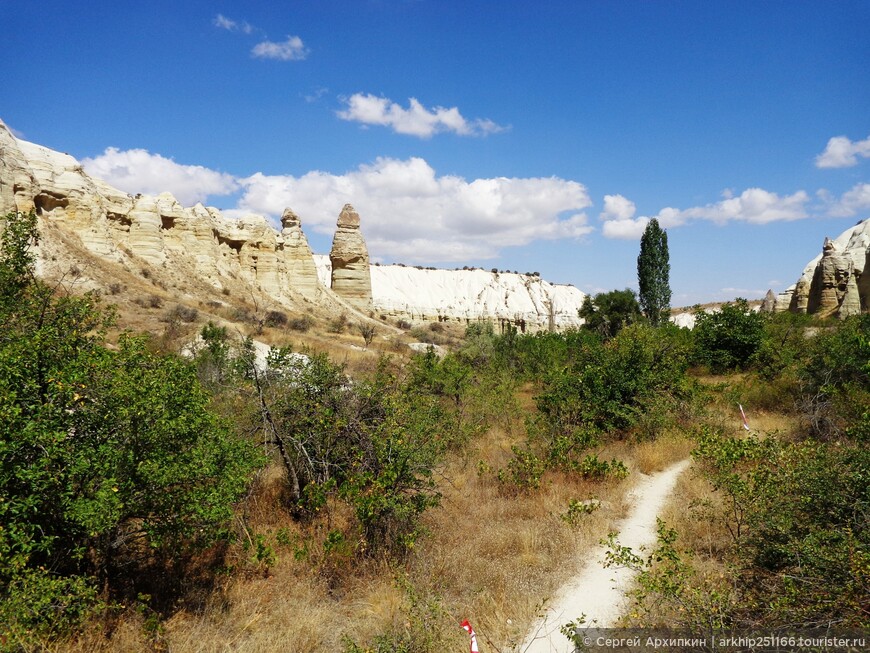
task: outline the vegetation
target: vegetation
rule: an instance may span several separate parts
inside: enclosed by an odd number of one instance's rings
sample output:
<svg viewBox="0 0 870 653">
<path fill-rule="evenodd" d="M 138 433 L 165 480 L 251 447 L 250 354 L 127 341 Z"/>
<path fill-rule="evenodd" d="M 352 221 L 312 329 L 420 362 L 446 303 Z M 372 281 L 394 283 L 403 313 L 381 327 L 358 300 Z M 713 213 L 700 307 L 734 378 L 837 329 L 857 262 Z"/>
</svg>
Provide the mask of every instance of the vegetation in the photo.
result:
<svg viewBox="0 0 870 653">
<path fill-rule="evenodd" d="M 59 294 L 34 277 L 31 246 L 37 242 L 35 215 L 7 214 L 0 268 L 0 403 L 0 560 L 0 620 L 9 632 L 0 641 L 13 646 L 30 635 L 62 630 L 80 621 L 92 609 L 122 592 L 127 584 L 140 588 L 147 568 L 162 565 L 188 548 L 206 545 L 223 535 L 232 514 L 232 504 L 241 496 L 258 461 L 254 448 L 236 436 L 208 410 L 208 399 L 189 364 L 177 358 L 152 355 L 142 338 L 123 336 L 115 352 L 105 347 L 104 334 L 112 315 L 100 309 L 93 294 L 80 297 Z"/>
<path fill-rule="evenodd" d="M 667 322 L 670 312 L 671 289 L 669 283 L 670 267 L 667 234 L 659 225 L 657 219 L 653 218 L 647 225 L 641 239 L 639 255 L 637 261 L 637 269 L 639 292 L 639 302 L 644 314 L 652 326 L 656 327 Z"/>
<path fill-rule="evenodd" d="M 579 311 L 579 316 L 585 320 L 584 327 L 600 334 L 603 338 L 608 339 L 614 337 L 625 327 L 640 321 L 642 315 L 635 292 L 627 288 L 623 290 L 616 290 L 595 295 L 594 298 L 587 295 Z"/>
<path fill-rule="evenodd" d="M 349 366 L 316 351 L 262 345 L 222 324 L 198 322 L 199 337 L 184 357 L 158 352 L 165 343 L 132 334 L 111 335 L 112 315 L 93 295 L 74 296 L 34 278 L 35 217 L 7 215 L 0 261 L 0 587 L 0 650 L 245 650 L 444 651 L 468 645 L 458 623 L 468 617 L 492 650 L 508 650 L 524 635 L 536 604 L 570 574 L 573 552 L 605 539 L 637 472 L 655 471 L 692 453 L 694 473 L 685 473 L 653 552 L 630 551 L 611 536 L 610 562 L 640 572 L 630 623 L 697 628 L 835 626 L 868 627 L 870 471 L 870 316 L 817 324 L 801 316 L 757 314 L 740 299 L 715 314 L 698 314 L 694 333 L 665 323 L 667 300 L 642 320 L 631 290 L 604 293 L 588 300 L 586 329 L 523 335 L 510 325 L 470 324 L 461 340 L 441 322 L 414 329 L 413 336 L 456 345 L 405 357 L 357 351 L 364 364 Z M 271 310 L 265 325 L 295 339 L 315 322 Z M 746 405 L 754 431 L 737 429 L 736 403 Z M 343 315 L 324 328 L 346 332 L 352 323 Z M 375 332 L 353 327 L 369 344 Z M 172 311 L 179 321 L 204 319 Z"/>
<path fill-rule="evenodd" d="M 724 303 L 718 311 L 708 313 L 699 309 L 695 310 L 695 326 L 693 334 L 696 348 L 697 361 L 708 366 L 712 372 L 717 373 L 738 369 L 744 369 L 752 363 L 765 338 L 766 315 L 752 310 L 745 299 L 739 298 L 733 303 Z"/>
</svg>

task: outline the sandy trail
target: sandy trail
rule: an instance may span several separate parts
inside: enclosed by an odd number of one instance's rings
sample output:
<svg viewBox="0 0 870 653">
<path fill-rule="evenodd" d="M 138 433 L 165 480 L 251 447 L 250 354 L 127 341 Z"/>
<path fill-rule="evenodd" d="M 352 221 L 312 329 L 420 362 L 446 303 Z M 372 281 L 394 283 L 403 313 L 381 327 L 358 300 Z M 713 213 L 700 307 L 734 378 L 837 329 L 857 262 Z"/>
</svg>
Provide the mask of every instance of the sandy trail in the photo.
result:
<svg viewBox="0 0 870 653">
<path fill-rule="evenodd" d="M 599 628 L 613 627 L 623 612 L 626 591 L 630 589 L 634 574 L 630 570 L 622 568 L 603 568 L 607 547 L 599 546 L 592 553 L 580 574 L 563 586 L 547 607 L 545 616 L 536 623 L 519 649 L 520 653 L 568 653 L 574 651 L 573 644 L 558 631 L 561 626 L 585 614 L 587 625 Z M 656 519 L 673 489 L 679 476 L 690 464 L 685 460 L 653 475 L 644 475 L 628 496 L 634 505 L 627 518 L 620 524 L 618 539 L 621 545 L 630 547 L 637 553 L 641 547 L 650 547 L 656 542 Z"/>
</svg>

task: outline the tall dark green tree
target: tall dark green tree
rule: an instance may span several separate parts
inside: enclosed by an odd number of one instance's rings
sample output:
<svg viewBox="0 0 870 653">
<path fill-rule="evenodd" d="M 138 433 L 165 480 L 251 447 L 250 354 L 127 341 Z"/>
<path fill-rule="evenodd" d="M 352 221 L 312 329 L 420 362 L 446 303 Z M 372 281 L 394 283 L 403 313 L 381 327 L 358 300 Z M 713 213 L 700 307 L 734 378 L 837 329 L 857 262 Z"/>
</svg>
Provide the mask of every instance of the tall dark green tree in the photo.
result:
<svg viewBox="0 0 870 653">
<path fill-rule="evenodd" d="M 647 226 L 641 239 L 639 256 L 637 261 L 639 292 L 639 302 L 643 312 L 653 326 L 658 326 L 668 320 L 670 313 L 671 290 L 669 283 L 670 268 L 667 235 L 656 219 L 652 219 Z"/>
</svg>

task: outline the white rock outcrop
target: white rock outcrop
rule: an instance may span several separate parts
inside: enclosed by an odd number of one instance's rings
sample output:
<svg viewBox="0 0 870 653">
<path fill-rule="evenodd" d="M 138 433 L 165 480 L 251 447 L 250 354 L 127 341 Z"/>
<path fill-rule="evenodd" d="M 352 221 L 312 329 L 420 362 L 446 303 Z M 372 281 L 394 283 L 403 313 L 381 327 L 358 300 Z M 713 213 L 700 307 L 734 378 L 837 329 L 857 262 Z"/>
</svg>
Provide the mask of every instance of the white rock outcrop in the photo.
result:
<svg viewBox="0 0 870 653">
<path fill-rule="evenodd" d="M 370 267 L 371 277 L 372 306 L 376 314 L 415 321 L 454 321 L 503 320 L 524 328 L 535 330 L 549 327 L 551 308 L 554 327 L 563 328 L 578 326 L 583 322 L 577 315 L 586 295 L 574 286 L 551 284 L 537 276 L 477 269 L 472 270 L 425 269 L 401 265 L 378 265 Z M 322 283 L 328 283 L 332 276 L 329 257 L 314 255 Z"/>
<path fill-rule="evenodd" d="M 870 311 L 870 217 L 860 222 L 833 240 L 826 238 L 820 255 L 808 263 L 797 283 L 776 297 L 776 310 L 790 310 L 794 312 L 816 314 L 823 316 L 835 316 L 843 318 L 857 313 Z"/>
</svg>

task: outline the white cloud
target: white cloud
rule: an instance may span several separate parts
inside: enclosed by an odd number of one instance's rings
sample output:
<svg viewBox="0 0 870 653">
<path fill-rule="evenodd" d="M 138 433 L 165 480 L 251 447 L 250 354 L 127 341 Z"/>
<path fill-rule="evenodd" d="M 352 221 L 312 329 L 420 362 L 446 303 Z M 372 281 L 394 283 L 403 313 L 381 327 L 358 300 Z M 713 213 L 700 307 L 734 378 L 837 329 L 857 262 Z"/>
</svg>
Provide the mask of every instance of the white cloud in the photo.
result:
<svg viewBox="0 0 870 653">
<path fill-rule="evenodd" d="M 494 257 L 503 247 L 524 245 L 536 240 L 582 237 L 592 231 L 582 210 L 591 204 L 583 184 L 557 178 L 492 178 L 469 181 L 457 176 L 437 176 L 434 169 L 422 158 L 403 160 L 380 158 L 370 165 L 363 165 L 343 175 L 314 171 L 299 177 L 256 174 L 240 181 L 245 190 L 237 208 L 276 217 L 288 206 L 299 214 L 305 226 L 325 234 L 332 234 L 341 205 L 350 202 L 361 214 L 366 241 L 373 255 L 411 261 L 466 261 L 470 259 Z"/>
<path fill-rule="evenodd" d="M 870 211 L 870 183 L 859 183 L 842 195 L 839 200 L 832 201 L 828 209 L 828 215 L 832 217 L 851 217 L 865 210 Z M 827 194 L 823 194 L 823 199 L 830 196 Z"/>
<path fill-rule="evenodd" d="M 336 113 L 343 120 L 359 122 L 365 125 L 375 125 L 391 127 L 396 133 L 428 138 L 439 132 L 452 132 L 465 136 L 477 136 L 504 131 L 503 127 L 488 119 L 467 120 L 462 116 L 457 107 L 448 108 L 437 106 L 429 110 L 414 98 L 409 98 L 409 108 L 404 108 L 388 99 L 370 94 L 357 93 L 344 100 L 347 108 Z"/>
<path fill-rule="evenodd" d="M 618 193 L 617 195 L 604 195 L 604 209 L 599 217 L 603 220 L 627 220 L 633 218 L 636 211 L 636 207 L 634 203 Z"/>
<path fill-rule="evenodd" d="M 100 156 L 83 159 L 81 163 L 88 174 L 101 179 L 118 188 L 131 194 L 158 194 L 166 191 L 170 192 L 184 205 L 191 205 L 206 199 L 210 195 L 227 195 L 238 189 L 238 184 L 233 176 L 200 166 L 179 164 L 158 154 L 152 154 L 142 148 L 123 151 L 110 146 Z"/>
<path fill-rule="evenodd" d="M 304 60 L 307 56 L 309 51 L 305 46 L 301 38 L 297 36 L 288 35 L 286 40 L 282 42 L 272 42 L 267 40 L 259 43 L 253 48 L 251 52 L 254 57 L 258 58 L 271 59 L 283 61 L 298 60 Z"/>
<path fill-rule="evenodd" d="M 604 221 L 602 232 L 605 237 L 615 239 L 639 239 L 648 223 L 648 218 L 633 219 L 636 212 L 636 207 L 634 203 L 621 195 L 604 195 L 604 209 L 599 215 L 599 219 Z"/>
<path fill-rule="evenodd" d="M 816 157 L 816 168 L 839 168 L 855 166 L 858 162 L 858 157 L 866 158 L 870 157 L 870 136 L 865 140 L 853 142 L 845 136 L 830 137 L 824 152 Z"/>
<path fill-rule="evenodd" d="M 607 238 L 615 239 L 638 240 L 640 239 L 650 219 L 645 217 L 641 217 L 636 219 L 622 220 L 610 220 L 605 222 L 602 228 L 603 235 Z"/>
<path fill-rule="evenodd" d="M 778 221 L 790 221 L 806 218 L 808 214 L 806 208 L 809 197 L 803 190 L 783 197 L 759 188 L 749 188 L 736 197 L 730 193 L 721 201 L 703 206 L 681 210 L 673 207 L 666 207 L 654 216 L 642 216 L 634 219 L 634 205 L 621 196 L 605 196 L 605 208 L 601 215 L 605 222 L 601 231 L 605 237 L 620 239 L 639 239 L 650 219 L 655 217 L 663 228 L 671 228 L 684 225 L 693 220 L 707 220 L 722 225 L 732 221 L 740 221 L 756 224 L 765 224 Z"/>
<path fill-rule="evenodd" d="M 329 92 L 329 89 L 324 87 L 317 87 L 311 94 L 307 94 L 303 96 L 304 100 L 308 103 L 314 103 L 318 101 L 325 95 Z"/>
<path fill-rule="evenodd" d="M 222 29 L 233 32 L 240 31 L 246 34 L 250 34 L 254 32 L 256 28 L 245 21 L 239 23 L 239 22 L 228 18 L 219 13 L 212 21 L 215 26 Z"/>
</svg>

